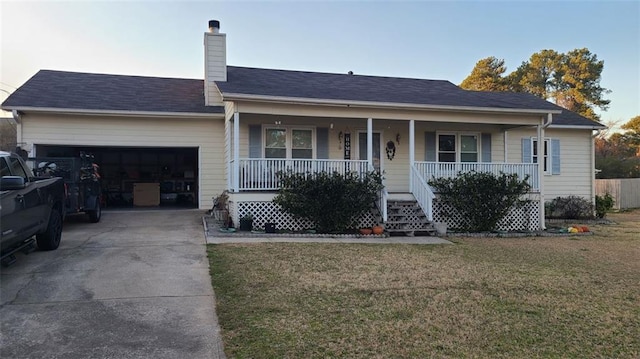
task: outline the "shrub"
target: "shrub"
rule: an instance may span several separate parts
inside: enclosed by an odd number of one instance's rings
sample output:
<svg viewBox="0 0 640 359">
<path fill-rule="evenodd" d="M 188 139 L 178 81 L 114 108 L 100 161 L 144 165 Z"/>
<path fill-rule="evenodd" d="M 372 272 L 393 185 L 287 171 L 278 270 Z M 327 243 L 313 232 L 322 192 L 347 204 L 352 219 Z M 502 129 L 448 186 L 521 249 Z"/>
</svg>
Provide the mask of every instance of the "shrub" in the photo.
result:
<svg viewBox="0 0 640 359">
<path fill-rule="evenodd" d="M 593 218 L 594 208 L 591 202 L 582 197 L 576 196 L 570 196 L 566 197 L 557 197 L 550 202 L 546 207 L 548 211 L 547 217 L 552 218 L 575 219 L 588 219 Z"/>
<path fill-rule="evenodd" d="M 600 196 L 596 195 L 595 200 L 596 204 L 595 208 L 597 218 L 603 218 L 607 215 L 605 214 L 612 209 L 614 204 L 614 199 L 608 192 L 604 196 Z"/>
<path fill-rule="evenodd" d="M 470 172 L 466 173 L 460 173 L 454 178 L 440 178 L 429 181 L 429 185 L 435 188 L 440 195 L 440 200 L 446 208 L 456 211 L 465 219 L 459 229 L 471 231 L 488 231 L 495 230 L 498 223 L 515 207 L 523 205 L 529 201 L 520 199 L 522 195 L 528 193 L 530 187 L 526 180 L 519 180 L 517 174 L 504 174 L 496 175 L 486 172 Z M 445 210 L 443 214 L 447 217 L 451 218 L 453 214 Z"/>
<path fill-rule="evenodd" d="M 282 186 L 278 194 L 273 201 L 294 217 L 307 219 L 314 223 L 318 231 L 323 233 L 340 232 L 346 230 L 359 217 L 371 209 L 377 199 L 378 193 L 382 188 L 382 176 L 375 172 L 370 172 L 361 176 L 353 171 L 343 175 L 337 172 L 330 173 L 322 172 L 313 174 L 307 173 L 280 172 L 278 175 L 282 181 Z"/>
</svg>

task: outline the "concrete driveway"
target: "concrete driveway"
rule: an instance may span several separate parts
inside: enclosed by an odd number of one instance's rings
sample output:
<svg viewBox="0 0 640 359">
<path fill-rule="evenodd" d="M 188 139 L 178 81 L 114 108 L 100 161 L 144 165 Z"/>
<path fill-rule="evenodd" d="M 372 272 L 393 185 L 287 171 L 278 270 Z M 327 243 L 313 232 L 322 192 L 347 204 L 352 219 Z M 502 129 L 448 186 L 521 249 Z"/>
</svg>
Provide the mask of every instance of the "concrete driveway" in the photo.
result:
<svg viewBox="0 0 640 359">
<path fill-rule="evenodd" d="M 148 211 L 105 211 L 100 223 L 90 224 L 82 217 L 71 217 L 66 221 L 60 249 L 49 252 L 33 252 L 27 256 L 20 254 L 14 266 L 0 270 L 0 358 L 224 358 L 215 309 L 215 302 L 210 280 L 202 223 L 202 210 L 153 210 Z"/>
</svg>

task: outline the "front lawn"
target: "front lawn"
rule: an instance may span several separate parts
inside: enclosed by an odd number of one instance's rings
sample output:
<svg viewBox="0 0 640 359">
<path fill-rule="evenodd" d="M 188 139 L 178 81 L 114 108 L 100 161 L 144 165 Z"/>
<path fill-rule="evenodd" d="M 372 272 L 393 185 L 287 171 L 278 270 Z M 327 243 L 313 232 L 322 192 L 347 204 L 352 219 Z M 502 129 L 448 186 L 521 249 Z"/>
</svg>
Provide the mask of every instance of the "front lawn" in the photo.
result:
<svg viewBox="0 0 640 359">
<path fill-rule="evenodd" d="M 640 354 L 640 215 L 638 211 L 609 216 L 619 224 L 591 227 L 597 235 L 579 237 L 575 240 L 564 237 L 503 239 L 454 238 L 456 245 L 281 244 L 208 245 L 211 273 L 226 353 L 229 358 L 291 358 L 360 357 L 365 358 L 486 357 L 600 357 L 637 358 Z"/>
</svg>

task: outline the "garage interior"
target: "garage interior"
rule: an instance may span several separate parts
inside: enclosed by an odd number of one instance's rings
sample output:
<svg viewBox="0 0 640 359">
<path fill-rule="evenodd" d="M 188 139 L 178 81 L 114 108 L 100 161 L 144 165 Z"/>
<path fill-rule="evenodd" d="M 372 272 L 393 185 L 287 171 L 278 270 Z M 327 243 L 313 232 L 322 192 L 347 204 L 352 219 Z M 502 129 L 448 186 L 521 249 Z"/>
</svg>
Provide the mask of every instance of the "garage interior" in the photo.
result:
<svg viewBox="0 0 640 359">
<path fill-rule="evenodd" d="M 36 157 L 79 157 L 81 152 L 93 154 L 101 176 L 102 198 L 103 205 L 107 207 L 177 207 L 198 208 L 198 148 L 134 147 L 61 146 L 56 145 L 36 145 Z"/>
</svg>

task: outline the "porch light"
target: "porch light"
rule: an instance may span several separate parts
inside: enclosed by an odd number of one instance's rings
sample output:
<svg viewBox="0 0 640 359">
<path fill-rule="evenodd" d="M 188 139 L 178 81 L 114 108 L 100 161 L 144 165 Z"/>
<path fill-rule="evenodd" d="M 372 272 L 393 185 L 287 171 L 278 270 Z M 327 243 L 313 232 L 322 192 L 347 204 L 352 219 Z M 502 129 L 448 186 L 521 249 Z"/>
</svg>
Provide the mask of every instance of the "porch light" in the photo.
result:
<svg viewBox="0 0 640 359">
<path fill-rule="evenodd" d="M 400 142 L 401 136 L 398 132 L 396 135 L 396 142 L 399 146 Z"/>
<path fill-rule="evenodd" d="M 342 147 L 343 133 L 341 130 L 338 135 L 338 139 L 339 145 L 338 149 L 341 149 Z"/>
</svg>

